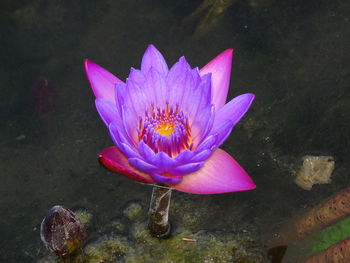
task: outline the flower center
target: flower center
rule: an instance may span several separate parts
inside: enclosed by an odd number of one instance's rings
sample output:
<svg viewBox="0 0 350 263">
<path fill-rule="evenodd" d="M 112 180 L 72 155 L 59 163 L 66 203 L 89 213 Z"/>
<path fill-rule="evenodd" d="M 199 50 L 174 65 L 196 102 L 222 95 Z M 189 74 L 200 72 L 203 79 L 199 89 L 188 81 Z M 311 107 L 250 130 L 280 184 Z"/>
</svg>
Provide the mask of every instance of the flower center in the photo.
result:
<svg viewBox="0 0 350 263">
<path fill-rule="evenodd" d="M 174 129 L 174 123 L 172 122 L 162 122 L 164 123 L 160 123 L 156 129 L 157 132 L 162 135 L 167 137 L 171 135 L 174 131 L 175 127 Z"/>
<path fill-rule="evenodd" d="M 173 107 L 167 103 L 164 109 L 157 107 L 151 106 L 149 110 L 145 112 L 144 117 L 139 117 L 140 120 L 138 132 L 140 141 L 142 140 L 155 152 L 164 152 L 172 158 L 182 151 L 187 149 L 191 149 L 192 145 L 191 129 L 190 128 L 188 118 L 179 108 L 179 106 Z"/>
</svg>

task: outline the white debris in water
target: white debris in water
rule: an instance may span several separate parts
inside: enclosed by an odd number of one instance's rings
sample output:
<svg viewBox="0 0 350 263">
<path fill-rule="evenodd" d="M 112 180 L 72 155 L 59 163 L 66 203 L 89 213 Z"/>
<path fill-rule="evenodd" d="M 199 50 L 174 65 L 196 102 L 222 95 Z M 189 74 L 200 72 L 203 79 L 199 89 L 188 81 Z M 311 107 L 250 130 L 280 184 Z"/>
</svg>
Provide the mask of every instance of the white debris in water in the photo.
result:
<svg viewBox="0 0 350 263">
<path fill-rule="evenodd" d="M 306 190 L 310 190 L 314 184 L 327 184 L 331 182 L 331 176 L 335 166 L 335 162 L 333 156 L 313 156 L 307 155 L 303 157 L 302 156 L 303 164 L 298 172 L 297 171 L 295 182 L 297 185 Z"/>
</svg>

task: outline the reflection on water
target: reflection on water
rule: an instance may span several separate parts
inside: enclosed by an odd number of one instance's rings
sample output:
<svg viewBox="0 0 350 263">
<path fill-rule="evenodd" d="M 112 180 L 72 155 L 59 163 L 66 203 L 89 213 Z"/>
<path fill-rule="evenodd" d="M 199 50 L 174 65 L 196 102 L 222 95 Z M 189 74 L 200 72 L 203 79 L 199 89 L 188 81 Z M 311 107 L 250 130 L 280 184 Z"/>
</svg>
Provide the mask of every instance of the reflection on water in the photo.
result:
<svg viewBox="0 0 350 263">
<path fill-rule="evenodd" d="M 126 220 L 122 213 L 128 203 L 135 200 L 146 210 L 152 189 L 111 174 L 99 167 L 96 160 L 97 152 L 112 143 L 94 109 L 93 97 L 83 71 L 83 59 L 88 58 L 104 66 L 123 79 L 129 67 L 137 64 L 146 46 L 150 43 L 156 44 L 172 65 L 180 55 L 185 55 L 193 66 L 202 66 L 223 49 L 235 47 L 232 79 L 229 99 L 244 92 L 256 93 L 256 99 L 250 112 L 235 129 L 223 148 L 235 157 L 249 173 L 258 187 L 254 191 L 211 196 L 198 196 L 175 192 L 170 213 L 179 232 L 184 225 L 192 233 L 227 231 L 244 237 L 244 229 L 255 239 L 264 238 L 256 250 L 264 249 L 274 237 L 276 226 L 314 206 L 318 201 L 348 186 L 348 168 L 350 132 L 350 100 L 348 95 L 349 79 L 348 61 L 349 21 L 348 13 L 350 5 L 347 1 L 304 1 L 298 0 L 276 1 L 252 1 L 238 0 L 207 23 L 199 16 L 184 25 L 183 21 L 201 5 L 201 1 L 73 1 L 50 1 L 39 0 L 29 1 L 2 1 L 0 20 L 2 95 L 0 99 L 1 117 L 1 133 L 0 235 L 0 262 L 35 262 L 46 255 L 38 230 L 42 219 L 50 207 L 59 204 L 74 210 L 85 209 L 95 215 L 88 230 L 91 242 L 101 239 L 103 234 L 110 233 L 107 226 L 119 219 Z M 299 168 L 301 158 L 306 155 L 331 156 L 335 159 L 335 167 L 330 184 L 314 185 L 310 191 L 299 188 L 295 183 L 293 175 Z M 201 35 L 193 37 L 199 25 L 205 29 Z M 127 236 L 128 229 L 114 231 Z M 226 246 L 233 240 L 220 239 Z"/>
</svg>

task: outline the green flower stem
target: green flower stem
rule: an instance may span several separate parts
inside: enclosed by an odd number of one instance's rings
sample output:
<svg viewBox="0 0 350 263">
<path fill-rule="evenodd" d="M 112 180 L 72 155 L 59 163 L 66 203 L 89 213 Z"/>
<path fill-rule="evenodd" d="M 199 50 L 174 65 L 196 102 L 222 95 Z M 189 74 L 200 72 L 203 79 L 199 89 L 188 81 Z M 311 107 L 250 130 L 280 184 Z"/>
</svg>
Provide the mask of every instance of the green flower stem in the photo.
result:
<svg viewBox="0 0 350 263">
<path fill-rule="evenodd" d="M 165 186 L 160 184 L 156 184 L 153 188 L 150 206 L 148 214 L 149 218 L 148 227 L 152 235 L 158 238 L 165 238 L 169 236 L 170 232 L 170 225 L 168 219 L 169 210 L 171 194 L 171 190 Z"/>
</svg>

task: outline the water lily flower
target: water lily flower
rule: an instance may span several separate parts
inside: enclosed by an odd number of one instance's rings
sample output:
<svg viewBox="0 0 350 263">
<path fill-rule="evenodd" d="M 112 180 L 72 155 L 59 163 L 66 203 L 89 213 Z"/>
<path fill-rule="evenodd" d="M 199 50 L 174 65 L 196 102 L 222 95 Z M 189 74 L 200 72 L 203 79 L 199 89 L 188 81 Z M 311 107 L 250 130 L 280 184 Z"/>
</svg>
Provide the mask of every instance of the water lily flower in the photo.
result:
<svg viewBox="0 0 350 263">
<path fill-rule="evenodd" d="M 250 190 L 255 188 L 255 184 L 240 165 L 226 152 L 218 148 L 226 139 L 235 125 L 244 115 L 250 106 L 255 96 L 249 93 L 238 96 L 225 104 L 229 86 L 233 49 L 225 50 L 201 69 L 191 67 L 183 56 L 169 69 L 164 57 L 153 45 L 149 45 L 143 56 L 140 70 L 132 68 L 125 83 L 100 66 L 88 60 L 85 61 L 85 70 L 96 98 L 95 102 L 98 112 L 108 129 L 115 145 L 104 150 L 99 155 L 99 161 L 103 166 L 112 171 L 123 175 L 139 182 L 152 184 L 157 183 L 165 184 L 174 189 L 188 193 L 201 194 L 210 194 Z"/>
</svg>

